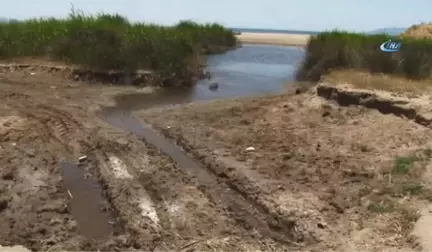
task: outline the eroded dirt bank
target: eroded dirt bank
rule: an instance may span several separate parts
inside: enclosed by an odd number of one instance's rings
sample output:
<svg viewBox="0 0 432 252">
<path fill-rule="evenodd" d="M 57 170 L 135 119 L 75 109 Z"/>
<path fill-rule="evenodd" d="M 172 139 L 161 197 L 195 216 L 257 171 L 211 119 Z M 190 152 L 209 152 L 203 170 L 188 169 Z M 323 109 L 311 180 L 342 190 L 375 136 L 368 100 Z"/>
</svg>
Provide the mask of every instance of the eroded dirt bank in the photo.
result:
<svg viewBox="0 0 432 252">
<path fill-rule="evenodd" d="M 229 100 L 200 103 L 136 112 L 135 116 L 152 125 L 163 134 L 171 138 L 226 183 L 250 200 L 278 218 L 292 223 L 303 249 L 348 250 L 382 251 L 387 250 L 417 250 L 425 246 L 425 240 L 411 234 L 414 224 L 420 216 L 422 209 L 430 204 L 430 154 L 432 130 L 417 123 L 411 117 L 405 118 L 398 113 L 383 114 L 376 108 L 367 109 L 363 103 L 354 102 L 365 95 L 359 91 L 356 96 L 349 92 L 337 92 L 333 95 L 325 95 L 322 88 L 319 95 L 314 89 L 304 94 Z M 350 103 L 338 104 L 330 97 L 344 97 L 344 94 L 358 97 Z M 423 235 L 430 233 L 423 229 Z M 374 101 L 383 101 L 378 97 Z M 371 106 L 373 98 L 368 100 Z"/>
</svg>

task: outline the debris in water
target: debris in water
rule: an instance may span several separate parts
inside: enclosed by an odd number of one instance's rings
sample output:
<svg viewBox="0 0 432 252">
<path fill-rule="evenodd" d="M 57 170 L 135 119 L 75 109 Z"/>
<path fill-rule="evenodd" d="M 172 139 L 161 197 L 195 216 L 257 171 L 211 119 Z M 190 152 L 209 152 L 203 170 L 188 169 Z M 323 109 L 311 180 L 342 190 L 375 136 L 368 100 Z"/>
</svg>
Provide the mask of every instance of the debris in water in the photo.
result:
<svg viewBox="0 0 432 252">
<path fill-rule="evenodd" d="M 170 127 L 172 126 L 167 126 L 168 129 L 172 128 Z"/>
<path fill-rule="evenodd" d="M 68 193 L 71 199 L 73 198 L 73 196 L 69 190 L 67 190 Z"/>
<path fill-rule="evenodd" d="M 36 74 L 37 73 L 31 72 L 30 75 L 32 75 L 32 76 Z"/>
<path fill-rule="evenodd" d="M 247 146 L 246 151 L 255 151 L 255 148 L 253 147 L 248 147 Z"/>
<path fill-rule="evenodd" d="M 87 156 L 82 156 L 78 159 L 80 163 L 81 162 L 82 162 L 87 160 Z"/>
<path fill-rule="evenodd" d="M 216 90 L 219 86 L 220 85 L 216 82 L 212 82 L 211 84 L 210 82 L 209 89 L 212 90 Z"/>
<path fill-rule="evenodd" d="M 12 146 L 16 146 L 16 143 L 12 143 Z"/>
</svg>

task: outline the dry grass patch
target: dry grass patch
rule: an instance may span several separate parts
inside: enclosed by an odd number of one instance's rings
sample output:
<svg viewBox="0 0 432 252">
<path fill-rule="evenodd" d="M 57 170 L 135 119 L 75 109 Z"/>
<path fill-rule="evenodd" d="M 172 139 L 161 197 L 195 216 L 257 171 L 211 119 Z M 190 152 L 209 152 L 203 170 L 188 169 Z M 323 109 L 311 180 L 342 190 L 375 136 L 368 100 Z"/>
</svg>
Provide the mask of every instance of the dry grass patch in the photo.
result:
<svg viewBox="0 0 432 252">
<path fill-rule="evenodd" d="M 421 23 L 423 24 L 414 25 L 409 28 L 404 32 L 402 36 L 404 37 L 408 37 L 420 39 L 428 38 L 432 38 L 432 23 Z"/>
<path fill-rule="evenodd" d="M 410 80 L 403 77 L 389 75 L 383 74 L 373 74 L 366 72 L 355 70 L 337 70 L 339 71 L 334 71 L 328 74 L 323 77 L 323 81 L 334 84 L 350 84 L 356 88 L 374 90 L 381 90 L 399 93 L 407 93 L 418 94 L 426 92 L 432 90 L 432 79 L 422 80 Z"/>
</svg>

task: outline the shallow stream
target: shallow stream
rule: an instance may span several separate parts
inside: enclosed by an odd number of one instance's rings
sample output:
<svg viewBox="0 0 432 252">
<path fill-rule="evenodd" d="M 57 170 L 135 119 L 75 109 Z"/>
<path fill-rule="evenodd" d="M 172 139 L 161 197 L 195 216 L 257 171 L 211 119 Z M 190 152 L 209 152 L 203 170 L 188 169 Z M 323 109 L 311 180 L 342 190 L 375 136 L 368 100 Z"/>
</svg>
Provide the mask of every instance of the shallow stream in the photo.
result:
<svg viewBox="0 0 432 252">
<path fill-rule="evenodd" d="M 169 140 L 142 124 L 138 120 L 131 116 L 131 111 L 170 105 L 182 104 L 197 101 L 218 99 L 267 94 L 274 94 L 282 92 L 286 83 L 293 80 L 296 68 L 305 53 L 302 49 L 295 47 L 263 45 L 245 45 L 241 48 L 218 55 L 209 56 L 207 62 L 207 70 L 212 76 L 211 80 L 201 80 L 191 89 L 181 89 L 159 90 L 153 93 L 136 93 L 115 97 L 116 106 L 103 108 L 100 114 L 100 118 L 113 126 L 138 135 L 170 157 L 182 168 L 194 173 L 197 177 L 206 178 L 205 170 L 195 160 L 190 157 Z M 61 166 L 68 176 L 64 176 L 65 184 L 79 197 L 87 198 L 84 205 L 83 200 L 75 199 L 71 201 L 72 213 L 77 220 L 79 226 L 86 230 L 85 235 L 99 238 L 113 229 L 107 224 L 112 222 L 110 215 L 100 210 L 99 203 L 104 200 L 100 189 L 85 190 L 85 195 L 81 189 L 85 189 L 89 182 L 82 176 L 70 176 L 70 174 L 81 174 L 73 169 L 80 169 L 76 166 L 65 163 Z M 210 90 L 208 85 L 212 82 L 217 82 L 220 86 L 215 90 Z"/>
</svg>

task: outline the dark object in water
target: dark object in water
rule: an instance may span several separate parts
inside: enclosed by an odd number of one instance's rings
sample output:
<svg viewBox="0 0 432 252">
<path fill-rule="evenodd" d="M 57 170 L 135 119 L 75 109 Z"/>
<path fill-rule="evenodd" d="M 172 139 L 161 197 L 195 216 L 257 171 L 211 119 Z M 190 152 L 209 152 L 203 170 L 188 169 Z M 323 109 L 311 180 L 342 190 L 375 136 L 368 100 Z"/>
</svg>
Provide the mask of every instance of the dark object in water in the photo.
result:
<svg viewBox="0 0 432 252">
<path fill-rule="evenodd" d="M 212 82 L 211 84 L 210 82 L 209 89 L 214 90 L 218 88 L 219 84 L 216 82 Z"/>
</svg>

